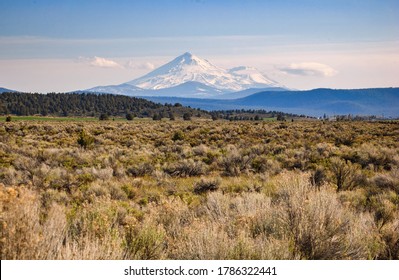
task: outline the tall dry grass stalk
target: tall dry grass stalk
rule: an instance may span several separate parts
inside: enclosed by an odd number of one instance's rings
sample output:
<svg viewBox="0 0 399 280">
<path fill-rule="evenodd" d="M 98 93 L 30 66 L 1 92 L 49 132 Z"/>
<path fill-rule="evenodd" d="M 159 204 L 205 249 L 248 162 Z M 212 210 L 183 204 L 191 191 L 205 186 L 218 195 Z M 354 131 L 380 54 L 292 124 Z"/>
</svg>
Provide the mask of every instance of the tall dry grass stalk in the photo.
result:
<svg viewBox="0 0 399 280">
<path fill-rule="evenodd" d="M 0 195 L 1 206 L 2 211 L 1 218 L 1 259 L 57 259 L 62 257 L 62 245 L 66 235 L 66 223 L 65 210 L 62 206 L 56 205 L 52 205 L 47 213 L 41 211 L 40 200 L 35 192 L 25 189 L 6 188 L 1 190 Z"/>
</svg>

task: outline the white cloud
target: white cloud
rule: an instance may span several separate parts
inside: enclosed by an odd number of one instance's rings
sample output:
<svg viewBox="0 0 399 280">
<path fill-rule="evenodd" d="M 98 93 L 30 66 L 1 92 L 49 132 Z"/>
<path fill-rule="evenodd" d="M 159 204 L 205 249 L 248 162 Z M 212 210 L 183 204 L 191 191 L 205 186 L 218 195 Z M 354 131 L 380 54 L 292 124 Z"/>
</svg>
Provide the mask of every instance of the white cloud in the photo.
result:
<svg viewBox="0 0 399 280">
<path fill-rule="evenodd" d="M 313 62 L 304 62 L 302 63 L 293 63 L 288 66 L 278 68 L 280 71 L 287 74 L 305 76 L 309 76 L 330 77 L 334 76 L 339 72 L 327 65 L 319 63 Z"/>
<path fill-rule="evenodd" d="M 91 66 L 107 68 L 121 68 L 121 65 L 120 65 L 116 62 L 115 61 L 100 57 L 95 56 L 94 58 L 90 59 L 90 64 Z"/>
<path fill-rule="evenodd" d="M 153 70 L 155 67 L 155 65 L 149 62 L 137 62 L 133 60 L 126 61 L 125 68 L 130 69 L 147 70 Z"/>
<path fill-rule="evenodd" d="M 145 61 L 141 59 L 137 60 L 130 59 L 130 60 L 123 59 L 119 59 L 118 62 L 113 60 L 101 57 L 96 56 L 92 57 L 88 57 L 80 56 L 77 60 L 77 62 L 86 64 L 92 66 L 96 67 L 109 68 L 117 68 L 129 70 L 129 69 L 138 70 L 143 70 L 147 71 L 155 69 L 155 65 L 149 62 Z"/>
<path fill-rule="evenodd" d="M 77 60 L 76 62 L 83 63 L 94 67 L 109 68 L 123 68 L 120 64 L 112 60 L 101 57 L 93 56 L 95 57 L 88 57 L 80 56 Z"/>
</svg>

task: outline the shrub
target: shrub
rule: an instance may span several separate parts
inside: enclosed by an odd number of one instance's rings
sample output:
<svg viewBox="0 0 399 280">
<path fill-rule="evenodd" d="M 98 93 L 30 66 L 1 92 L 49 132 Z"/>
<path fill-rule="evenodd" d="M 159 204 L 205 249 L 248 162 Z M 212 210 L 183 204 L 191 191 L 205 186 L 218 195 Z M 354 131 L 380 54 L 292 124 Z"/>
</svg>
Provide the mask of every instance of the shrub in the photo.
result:
<svg viewBox="0 0 399 280">
<path fill-rule="evenodd" d="M 124 184 L 126 185 L 122 185 L 121 188 L 125 193 L 126 194 L 128 199 L 133 199 L 137 197 L 138 195 L 138 189 L 135 187 L 129 184 Z"/>
<path fill-rule="evenodd" d="M 391 170 L 399 162 L 395 158 L 396 153 L 393 149 L 379 145 L 375 145 L 367 143 L 363 143 L 359 148 L 355 149 L 353 153 L 347 156 L 347 158 L 354 162 L 358 163 L 364 168 L 372 166 L 376 171 L 380 169 Z"/>
<path fill-rule="evenodd" d="M 11 116 L 7 116 L 5 120 L 7 122 L 11 122 L 12 119 Z"/>
<path fill-rule="evenodd" d="M 77 142 L 82 148 L 86 149 L 91 146 L 94 142 L 94 137 L 88 134 L 83 130 L 82 130 L 79 135 Z"/>
<path fill-rule="evenodd" d="M 387 194 L 383 193 L 384 194 L 379 194 L 370 198 L 371 207 L 374 213 L 375 219 L 380 228 L 381 228 L 386 224 L 392 221 L 395 217 L 398 208 L 387 196 Z"/>
<path fill-rule="evenodd" d="M 251 164 L 251 170 L 252 170 L 257 173 L 263 173 L 267 172 L 268 174 L 272 174 L 274 175 L 280 172 L 280 168 L 279 164 L 280 163 L 275 160 L 271 159 L 267 159 L 267 157 L 265 156 L 257 156 L 251 161 L 250 166 Z M 252 156 L 251 157 L 250 155 L 249 160 L 251 160 Z"/>
<path fill-rule="evenodd" d="M 152 118 L 154 120 L 162 120 L 162 115 L 160 114 L 155 113 Z"/>
<path fill-rule="evenodd" d="M 127 113 L 126 115 L 126 119 L 129 121 L 133 120 L 134 117 L 133 116 L 131 113 Z"/>
<path fill-rule="evenodd" d="M 101 115 L 100 113 L 99 120 L 102 121 L 109 120 L 109 115 L 104 113 L 102 113 Z"/>
<path fill-rule="evenodd" d="M 177 131 L 173 134 L 172 139 L 173 141 L 184 140 L 184 133 L 181 131 Z"/>
<path fill-rule="evenodd" d="M 148 162 L 144 162 L 135 166 L 133 166 L 127 169 L 127 173 L 132 176 L 137 177 L 141 177 L 147 175 L 151 175 L 154 170 L 155 170 L 154 165 Z"/>
<path fill-rule="evenodd" d="M 321 185 L 323 185 L 327 177 L 324 168 L 318 167 L 317 169 L 312 172 L 310 177 L 310 181 L 312 185 L 319 189 Z"/>
<path fill-rule="evenodd" d="M 378 259 L 383 259 L 398 260 L 399 258 L 399 216 L 397 212 L 395 219 L 392 222 L 387 224 L 382 228 L 380 230 L 381 237 L 384 242 L 384 250 L 379 254 Z"/>
<path fill-rule="evenodd" d="M 388 174 L 378 174 L 372 178 L 372 181 L 378 188 L 392 190 L 399 194 L 399 174 L 398 170 L 395 170 Z"/>
<path fill-rule="evenodd" d="M 233 246 L 232 242 L 226 232 L 220 229 L 220 225 L 216 223 L 212 223 L 208 221 L 200 220 L 202 221 L 194 222 L 190 225 L 190 229 L 185 229 L 179 241 L 179 245 L 175 247 L 172 256 L 176 259 L 190 259 L 194 260 L 217 259 L 228 259 L 228 255 L 230 246 Z"/>
<path fill-rule="evenodd" d="M 381 248 L 377 234 L 376 228 L 371 217 L 368 213 L 361 214 L 353 212 L 341 204 L 338 199 L 337 194 L 325 188 L 316 192 L 305 177 L 298 177 L 291 175 L 284 175 L 279 182 L 279 186 L 275 203 L 283 208 L 278 211 L 282 224 L 282 229 L 290 236 L 293 245 L 292 249 L 293 257 L 298 257 L 302 259 L 356 259 L 375 258 Z"/>
<path fill-rule="evenodd" d="M 331 159 L 330 165 L 330 169 L 333 175 L 334 182 L 337 186 L 337 191 L 348 190 L 352 190 L 356 185 L 357 187 L 359 177 L 358 174 L 359 167 L 357 165 L 353 164 L 349 161 L 345 162 L 346 161 L 336 157 Z"/>
<path fill-rule="evenodd" d="M 199 194 L 201 194 L 207 192 L 214 191 L 218 190 L 220 184 L 220 180 L 216 179 L 201 179 L 200 181 L 195 183 L 194 186 L 194 193 Z"/>
<path fill-rule="evenodd" d="M 183 120 L 187 121 L 191 120 L 191 116 L 192 117 L 190 113 L 184 113 L 183 116 Z"/>
<path fill-rule="evenodd" d="M 163 254 L 164 236 L 164 232 L 159 228 L 155 227 L 152 225 L 145 225 L 141 228 L 135 228 L 129 227 L 126 231 L 125 236 L 125 240 L 124 259 L 156 260 L 161 258 Z"/>
<path fill-rule="evenodd" d="M 267 172 L 268 165 L 268 161 L 266 157 L 262 156 L 258 156 L 252 161 L 251 166 L 256 173 L 264 173 L 266 170 Z"/>
<path fill-rule="evenodd" d="M 164 168 L 164 172 L 172 176 L 179 177 L 186 177 L 204 175 L 206 172 L 206 167 L 204 163 L 200 161 L 195 161 L 191 159 L 187 160 L 185 160 L 175 163 L 169 165 Z"/>
<path fill-rule="evenodd" d="M 0 189 L 0 202 L 2 215 L 0 225 L 0 256 L 2 260 L 9 259 L 19 260 L 28 259 L 58 259 L 62 257 L 61 252 L 62 241 L 64 240 L 66 227 L 65 209 L 61 206 L 53 204 L 43 214 L 40 204 L 40 200 L 35 192 L 21 188 L 17 191 L 14 189 Z"/>
<path fill-rule="evenodd" d="M 254 157 L 253 155 L 243 155 L 234 147 L 229 150 L 225 156 L 221 158 L 220 163 L 224 172 L 223 174 L 227 176 L 238 176 L 244 171 L 249 171 L 251 168 L 252 161 Z"/>
<path fill-rule="evenodd" d="M 285 115 L 279 114 L 278 114 L 276 119 L 278 120 L 276 121 L 286 121 L 285 117 L 283 116 Z"/>
<path fill-rule="evenodd" d="M 338 135 L 335 140 L 335 145 L 338 146 L 344 145 L 348 146 L 352 146 L 355 141 L 355 137 L 353 133 L 343 133 L 339 135 Z"/>
</svg>

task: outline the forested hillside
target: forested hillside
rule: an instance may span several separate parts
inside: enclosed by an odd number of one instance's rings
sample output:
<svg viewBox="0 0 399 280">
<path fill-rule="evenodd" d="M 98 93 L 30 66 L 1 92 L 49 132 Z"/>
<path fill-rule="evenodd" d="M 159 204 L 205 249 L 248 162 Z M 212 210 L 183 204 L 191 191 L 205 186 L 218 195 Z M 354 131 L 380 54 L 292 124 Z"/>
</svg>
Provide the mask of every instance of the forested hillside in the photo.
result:
<svg viewBox="0 0 399 280">
<path fill-rule="evenodd" d="M 106 114 L 110 116 L 124 116 L 128 113 L 138 117 L 152 117 L 155 115 L 163 117 L 171 117 L 171 115 L 181 116 L 188 114 L 193 116 L 206 114 L 206 112 L 184 107 L 179 104 L 169 104 L 163 105 L 159 104 L 139 98 L 116 95 L 106 94 L 64 93 L 52 93 L 46 94 L 32 93 L 2 93 L 0 96 L 0 115 L 12 114 L 15 115 L 28 115 L 75 116 L 97 116 L 101 114 Z"/>
</svg>

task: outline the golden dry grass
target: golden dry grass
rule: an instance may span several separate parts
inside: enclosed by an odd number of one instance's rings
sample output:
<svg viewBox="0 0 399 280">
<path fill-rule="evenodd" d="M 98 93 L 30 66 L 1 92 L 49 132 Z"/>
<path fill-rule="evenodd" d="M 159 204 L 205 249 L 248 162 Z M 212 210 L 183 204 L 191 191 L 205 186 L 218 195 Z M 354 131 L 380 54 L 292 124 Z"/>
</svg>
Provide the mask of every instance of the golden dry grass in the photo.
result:
<svg viewBox="0 0 399 280">
<path fill-rule="evenodd" d="M 282 123 L 273 122 L 175 121 L 151 121 L 126 123 L 104 122 L 62 122 L 42 123 L 33 121 L 0 123 L 0 239 L 1 259 L 399 259 L 399 123 L 335 122 L 304 122 Z"/>
</svg>

